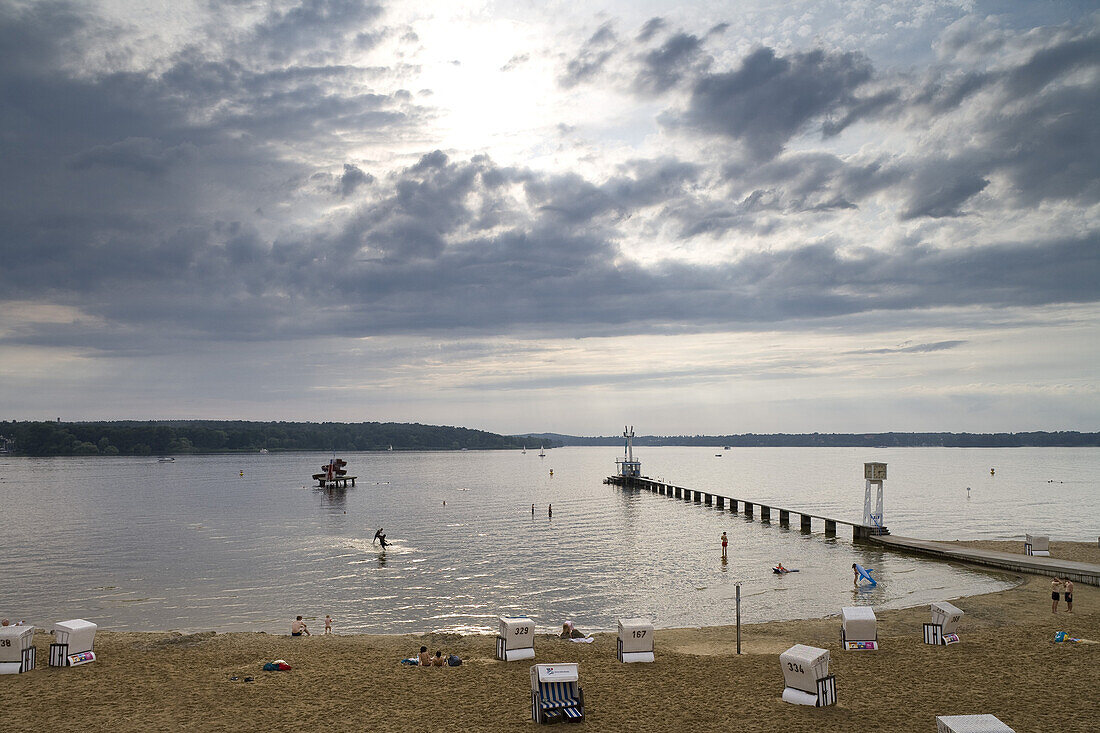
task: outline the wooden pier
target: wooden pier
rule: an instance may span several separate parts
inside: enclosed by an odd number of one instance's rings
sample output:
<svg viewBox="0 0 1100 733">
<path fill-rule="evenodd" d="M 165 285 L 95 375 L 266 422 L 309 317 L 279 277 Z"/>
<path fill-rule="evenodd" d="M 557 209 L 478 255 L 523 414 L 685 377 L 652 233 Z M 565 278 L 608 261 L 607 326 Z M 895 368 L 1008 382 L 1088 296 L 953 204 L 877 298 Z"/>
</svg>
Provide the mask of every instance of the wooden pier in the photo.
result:
<svg viewBox="0 0 1100 733">
<path fill-rule="evenodd" d="M 936 557 L 941 559 L 985 566 L 1016 572 L 1068 578 L 1076 583 L 1100 586 L 1100 565 L 1089 563 L 1065 560 L 1047 556 L 1033 556 L 959 546 L 951 543 L 896 536 L 869 537 L 868 540 L 889 549 Z"/>
<path fill-rule="evenodd" d="M 355 487 L 356 476 L 342 476 L 331 478 L 316 475 L 313 477 L 318 480 L 320 488 L 332 489 L 335 488 L 347 488 L 350 481 L 350 486 Z"/>
<path fill-rule="evenodd" d="M 807 533 L 811 532 L 814 520 L 823 523 L 826 536 L 836 536 L 838 524 L 851 527 L 853 540 L 864 540 L 876 533 L 888 534 L 886 527 L 878 528 L 793 509 L 692 489 L 645 477 L 614 475 L 607 478 L 604 483 L 630 488 L 646 490 L 669 497 L 701 504 L 736 513 L 741 513 L 750 518 L 758 516 L 764 523 L 771 523 L 773 515 L 781 527 L 789 527 L 791 515 L 797 515 L 800 531 Z"/>
</svg>

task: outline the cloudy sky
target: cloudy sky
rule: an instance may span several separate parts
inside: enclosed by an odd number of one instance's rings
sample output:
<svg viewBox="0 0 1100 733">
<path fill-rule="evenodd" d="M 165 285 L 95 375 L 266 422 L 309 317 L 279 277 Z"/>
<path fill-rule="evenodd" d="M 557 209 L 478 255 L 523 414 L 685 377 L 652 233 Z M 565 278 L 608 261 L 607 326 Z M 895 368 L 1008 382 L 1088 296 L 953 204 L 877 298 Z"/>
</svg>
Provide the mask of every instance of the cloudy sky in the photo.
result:
<svg viewBox="0 0 1100 733">
<path fill-rule="evenodd" d="M 1100 429 L 1100 16 L 1093 2 L 807 1 L 383 2 L 356 0 L 0 0 L 0 419 L 198 418 L 426 422 L 493 430 L 613 434 L 625 423 L 655 434 L 814 431 Z"/>
</svg>

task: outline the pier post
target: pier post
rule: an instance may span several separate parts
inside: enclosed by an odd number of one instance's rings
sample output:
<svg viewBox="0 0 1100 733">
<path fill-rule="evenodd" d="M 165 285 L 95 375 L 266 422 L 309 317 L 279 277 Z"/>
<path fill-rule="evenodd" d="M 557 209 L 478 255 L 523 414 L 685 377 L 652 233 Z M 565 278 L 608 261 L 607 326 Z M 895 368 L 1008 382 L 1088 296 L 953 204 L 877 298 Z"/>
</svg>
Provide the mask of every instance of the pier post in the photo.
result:
<svg viewBox="0 0 1100 733">
<path fill-rule="evenodd" d="M 744 512 L 746 516 L 753 517 L 753 504 L 750 502 L 744 502 Z"/>
<path fill-rule="evenodd" d="M 831 520 L 825 519 L 825 532 L 826 536 L 836 536 L 836 522 Z"/>
<path fill-rule="evenodd" d="M 713 496 L 709 493 L 704 495 L 704 501 L 705 505 L 709 506 L 713 504 Z"/>
<path fill-rule="evenodd" d="M 679 487 L 674 487 L 674 494 L 676 498 L 681 498 L 681 488 Z"/>
<path fill-rule="evenodd" d="M 702 492 L 699 491 L 695 491 L 693 497 L 694 503 L 701 503 L 702 501 Z"/>
<path fill-rule="evenodd" d="M 770 507 L 766 506 L 761 506 L 760 511 L 761 521 L 770 523 Z"/>
<path fill-rule="evenodd" d="M 785 527 L 789 525 L 789 511 L 780 509 L 779 514 L 779 521 L 780 525 Z"/>
<path fill-rule="evenodd" d="M 725 498 L 721 496 L 716 496 L 716 507 L 719 509 L 723 509 L 724 507 Z"/>
<path fill-rule="evenodd" d="M 801 525 L 801 531 L 805 533 L 811 532 L 811 516 L 804 514 L 800 515 Z"/>
<path fill-rule="evenodd" d="M 728 501 L 730 501 L 729 508 L 731 512 L 736 513 L 738 512 L 738 500 L 732 498 Z"/>
</svg>

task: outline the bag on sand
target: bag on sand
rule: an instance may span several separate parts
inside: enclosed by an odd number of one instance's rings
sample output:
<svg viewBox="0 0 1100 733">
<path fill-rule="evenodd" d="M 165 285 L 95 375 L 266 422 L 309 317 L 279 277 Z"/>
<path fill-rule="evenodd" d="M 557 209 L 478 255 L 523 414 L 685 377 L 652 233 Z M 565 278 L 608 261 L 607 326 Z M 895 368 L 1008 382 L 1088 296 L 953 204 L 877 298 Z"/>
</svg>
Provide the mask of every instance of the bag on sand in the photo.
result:
<svg viewBox="0 0 1100 733">
<path fill-rule="evenodd" d="M 448 666 L 459 666 L 462 664 L 462 660 L 456 655 L 452 654 L 448 656 L 447 661 Z"/>
<path fill-rule="evenodd" d="M 272 662 L 265 663 L 263 667 L 263 671 L 286 671 L 291 669 L 291 665 L 284 660 L 279 659 Z"/>
</svg>

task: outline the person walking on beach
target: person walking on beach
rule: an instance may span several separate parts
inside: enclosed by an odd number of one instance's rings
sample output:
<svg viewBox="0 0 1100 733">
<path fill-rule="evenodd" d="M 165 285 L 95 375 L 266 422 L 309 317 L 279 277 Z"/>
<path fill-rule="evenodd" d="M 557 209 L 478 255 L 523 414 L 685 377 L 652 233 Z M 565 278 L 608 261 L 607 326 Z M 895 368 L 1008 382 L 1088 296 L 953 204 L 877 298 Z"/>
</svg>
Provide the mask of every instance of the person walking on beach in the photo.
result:
<svg viewBox="0 0 1100 733">
<path fill-rule="evenodd" d="M 303 620 L 303 616 L 298 615 L 292 624 L 291 629 L 291 636 L 300 636 L 304 635 L 311 636 L 306 624 Z"/>
<path fill-rule="evenodd" d="M 727 533 L 723 532 L 721 536 L 721 555 L 723 559 L 727 558 L 727 552 L 728 540 Z"/>
<path fill-rule="evenodd" d="M 1066 602 L 1067 612 L 1072 613 L 1073 590 L 1074 586 L 1073 582 L 1068 578 L 1063 581 L 1064 599 Z"/>
<path fill-rule="evenodd" d="M 332 619 L 330 615 L 326 613 L 325 619 L 324 634 L 327 635 L 331 634 L 332 630 Z"/>
<path fill-rule="evenodd" d="M 1062 581 L 1056 575 L 1051 583 L 1052 613 L 1056 613 L 1059 601 L 1059 589 L 1062 585 Z"/>
</svg>

